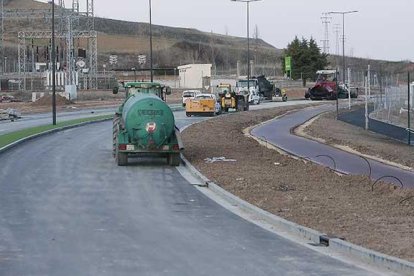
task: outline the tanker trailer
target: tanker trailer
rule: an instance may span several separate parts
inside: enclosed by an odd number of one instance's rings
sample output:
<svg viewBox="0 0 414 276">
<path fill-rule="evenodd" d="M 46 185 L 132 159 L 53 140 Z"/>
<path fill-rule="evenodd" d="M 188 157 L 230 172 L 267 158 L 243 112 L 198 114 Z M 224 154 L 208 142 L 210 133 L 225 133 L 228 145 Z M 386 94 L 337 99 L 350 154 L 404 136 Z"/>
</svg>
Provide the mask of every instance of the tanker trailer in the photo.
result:
<svg viewBox="0 0 414 276">
<path fill-rule="evenodd" d="M 177 167 L 180 163 L 180 152 L 183 148 L 179 131 L 175 124 L 174 116 L 169 106 L 163 101 L 165 94 L 169 94 L 171 90 L 157 83 L 145 82 L 131 82 L 125 84 L 127 98 L 115 114 L 113 122 L 113 154 L 119 166 L 125 166 L 128 162 L 128 157 L 133 156 L 151 156 L 166 157 L 169 165 Z M 114 93 L 117 94 L 117 89 L 114 89 Z"/>
</svg>

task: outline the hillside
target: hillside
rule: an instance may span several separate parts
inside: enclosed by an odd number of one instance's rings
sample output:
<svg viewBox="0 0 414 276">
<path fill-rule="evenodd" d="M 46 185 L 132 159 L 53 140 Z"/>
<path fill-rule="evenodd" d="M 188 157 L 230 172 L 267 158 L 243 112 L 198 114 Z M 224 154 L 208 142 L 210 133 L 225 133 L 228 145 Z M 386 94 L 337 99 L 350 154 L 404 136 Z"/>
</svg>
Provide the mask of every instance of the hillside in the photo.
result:
<svg viewBox="0 0 414 276">
<path fill-rule="evenodd" d="M 209 33 L 189 28 L 181 28 L 153 25 L 153 35 L 154 67 L 174 67 L 188 63 L 212 63 L 216 69 L 217 74 L 235 74 L 237 61 L 242 63 L 242 74 L 246 74 L 246 46 L 247 42 L 245 38 Z M 103 64 L 108 64 L 109 55 L 116 54 L 118 58 L 117 68 L 130 68 L 139 66 L 137 57 L 140 53 L 149 56 L 149 24 L 102 18 L 95 18 L 95 28 L 98 33 L 98 50 L 99 70 L 103 70 Z M 254 74 L 282 74 L 280 59 L 283 51 L 272 46 L 261 39 L 251 39 L 251 57 L 256 63 Z M 50 22 L 25 19 L 18 21 L 5 21 L 5 52 L 11 62 L 17 59 L 17 32 L 23 30 L 50 30 Z M 370 63 L 373 70 L 378 72 L 382 71 L 391 74 L 401 73 L 414 68 L 413 62 L 393 62 L 355 58 L 348 58 L 348 63 L 353 71 L 364 72 Z M 5 8 L 14 9 L 49 9 L 51 5 L 33 0 L 5 0 Z M 333 68 L 343 66 L 341 57 L 329 56 L 329 60 Z M 46 49 L 49 42 L 48 40 L 34 40 L 34 45 Z M 87 42 L 77 39 L 75 43 L 75 48 L 85 48 Z"/>
<path fill-rule="evenodd" d="M 246 49 L 247 40 L 243 38 L 203 32 L 189 28 L 179 28 L 153 25 L 153 46 L 155 67 L 175 67 L 181 64 L 192 63 L 211 63 L 216 65 L 218 69 L 235 71 L 236 64 L 239 59 L 245 65 Z M 102 18 L 95 18 L 95 29 L 98 33 L 98 46 L 99 66 L 101 70 L 103 64 L 108 62 L 109 55 L 117 54 L 119 58 L 118 68 L 129 68 L 137 66 L 137 57 L 140 53 L 149 56 L 149 24 Z M 5 21 L 5 28 L 6 52 L 9 57 L 17 56 L 16 45 L 18 31 L 25 30 L 47 30 L 51 26 L 46 22 L 34 22 L 25 19 L 19 22 L 13 21 Z M 252 56 L 263 66 L 272 67 L 279 66 L 278 61 L 281 51 L 260 39 L 251 39 L 251 46 Z M 4 8 L 17 9 L 48 9 L 48 4 L 30 0 L 7 0 Z M 81 47 L 86 46 L 84 41 L 77 41 L 75 45 Z M 34 41 L 40 45 L 47 45 L 48 41 Z"/>
</svg>

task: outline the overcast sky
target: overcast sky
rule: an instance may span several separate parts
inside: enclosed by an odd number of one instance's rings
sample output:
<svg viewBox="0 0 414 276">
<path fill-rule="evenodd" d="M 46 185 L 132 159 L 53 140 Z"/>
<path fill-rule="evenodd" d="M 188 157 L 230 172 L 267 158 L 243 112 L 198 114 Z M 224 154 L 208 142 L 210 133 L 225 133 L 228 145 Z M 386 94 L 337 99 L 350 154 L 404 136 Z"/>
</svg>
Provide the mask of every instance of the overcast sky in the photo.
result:
<svg viewBox="0 0 414 276">
<path fill-rule="evenodd" d="M 259 28 L 259 37 L 278 48 L 284 48 L 296 35 L 308 38 L 313 36 L 321 46 L 324 35 L 324 29 L 321 18 L 322 12 L 358 10 L 358 13 L 346 15 L 345 20 L 346 54 L 365 58 L 395 60 L 414 60 L 414 0 L 264 0 L 250 4 L 251 34 L 256 24 Z M 229 35 L 246 36 L 246 4 L 234 2 L 227 0 L 152 0 L 153 12 L 153 24 L 191 28 L 223 34 L 227 31 Z M 148 5 L 148 0 L 95 0 L 95 12 L 96 16 L 142 22 L 148 22 L 149 18 Z M 334 24 L 342 24 L 342 15 L 332 15 L 332 22 L 329 26 L 330 46 L 330 52 L 334 54 L 336 50 L 336 36 L 334 32 Z M 66 0 L 66 6 L 72 1 Z"/>
</svg>

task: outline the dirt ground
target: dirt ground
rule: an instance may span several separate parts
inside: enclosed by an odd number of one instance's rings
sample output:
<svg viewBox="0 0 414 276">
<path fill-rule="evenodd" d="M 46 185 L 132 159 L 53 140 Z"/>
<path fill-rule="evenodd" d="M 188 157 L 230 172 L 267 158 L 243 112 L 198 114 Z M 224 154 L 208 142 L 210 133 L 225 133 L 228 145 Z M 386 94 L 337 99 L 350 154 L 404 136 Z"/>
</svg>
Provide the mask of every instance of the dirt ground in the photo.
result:
<svg viewBox="0 0 414 276">
<path fill-rule="evenodd" d="M 351 242 L 387 254 L 414 261 L 414 191 L 400 189 L 383 183 L 375 186 L 374 192 L 371 191 L 371 181 L 366 176 L 340 176 L 328 169 L 302 160 L 297 160 L 260 145 L 254 140 L 245 136 L 242 131 L 246 128 L 285 113 L 291 108 L 279 108 L 267 110 L 253 111 L 221 116 L 188 128 L 184 132 L 185 156 L 205 175 L 230 192 L 259 207 L 289 220 L 334 236 L 342 237 Z M 205 158 L 224 157 L 237 160 L 235 162 L 224 162 L 206 163 Z"/>
<path fill-rule="evenodd" d="M 288 97 L 288 99 L 304 99 L 305 93 L 307 89 L 307 88 L 300 87 L 302 88 L 293 87 L 291 88 L 287 88 L 285 89 Z"/>
</svg>

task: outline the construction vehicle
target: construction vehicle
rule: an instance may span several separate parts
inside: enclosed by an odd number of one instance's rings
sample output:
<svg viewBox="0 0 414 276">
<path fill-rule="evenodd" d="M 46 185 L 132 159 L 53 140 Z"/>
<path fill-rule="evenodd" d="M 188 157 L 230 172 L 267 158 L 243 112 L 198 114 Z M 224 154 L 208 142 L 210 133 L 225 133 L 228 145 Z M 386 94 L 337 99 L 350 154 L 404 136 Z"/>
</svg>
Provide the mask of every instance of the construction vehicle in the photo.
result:
<svg viewBox="0 0 414 276">
<path fill-rule="evenodd" d="M 267 100 L 272 100 L 273 95 L 274 97 L 275 88 L 276 90 L 275 84 L 274 84 L 267 80 L 267 78 L 263 75 L 261 75 L 255 78 L 257 80 L 258 92 L 260 96 Z"/>
<path fill-rule="evenodd" d="M 278 102 L 283 101 L 281 102 L 286 102 L 288 98 L 287 95 L 286 91 L 285 89 L 275 88 L 275 91 L 273 96 L 272 97 L 272 102 Z"/>
<path fill-rule="evenodd" d="M 339 85 L 338 86 L 338 98 L 342 99 L 347 98 L 349 97 L 348 93 L 350 93 L 350 97 L 353 98 L 357 98 L 358 96 L 358 88 L 352 87 L 348 87 L 348 85 L 346 84 L 341 84 Z"/>
<path fill-rule="evenodd" d="M 236 94 L 241 95 L 247 95 L 247 100 L 249 104 L 260 104 L 261 98 L 259 94 L 259 90 L 258 83 L 256 79 L 250 79 L 249 81 L 242 79 L 236 83 Z"/>
<path fill-rule="evenodd" d="M 119 166 L 124 166 L 128 164 L 128 157 L 149 155 L 154 156 L 166 157 L 170 166 L 178 166 L 181 160 L 180 153 L 183 147 L 179 130 L 175 125 L 175 121 L 174 116 L 170 108 L 164 101 L 166 95 L 171 94 L 171 88 L 154 82 L 125 82 L 124 86 L 126 94 L 126 99 L 118 109 L 115 114 L 113 121 L 113 154 Z M 115 87 L 112 92 L 117 95 L 119 87 Z"/>
<path fill-rule="evenodd" d="M 337 74 L 338 74 L 336 70 L 320 70 L 316 72 L 317 74 L 317 79 L 315 85 L 311 88 L 305 93 L 305 98 L 313 100 L 321 100 L 323 99 L 334 100 L 338 98 L 337 79 Z"/>
<path fill-rule="evenodd" d="M 217 91 L 222 110 L 227 113 L 230 109 L 235 109 L 238 111 L 245 111 L 249 110 L 249 93 L 246 91 L 240 90 L 236 91 L 232 91 L 232 88 L 230 84 L 221 84 L 217 86 Z"/>
<path fill-rule="evenodd" d="M 9 120 L 13 122 L 14 121 L 17 119 L 21 118 L 21 113 L 15 109 L 9 108 L 7 110 L 3 109 L 0 109 L 0 120 Z"/>
<path fill-rule="evenodd" d="M 220 113 L 220 105 L 217 109 L 217 104 L 216 96 L 213 94 L 197 94 L 194 99 L 190 99 L 186 101 L 186 116 L 190 117 L 195 115 L 202 116 L 213 116 Z"/>
</svg>

